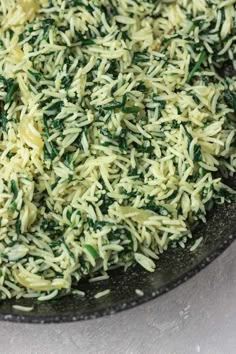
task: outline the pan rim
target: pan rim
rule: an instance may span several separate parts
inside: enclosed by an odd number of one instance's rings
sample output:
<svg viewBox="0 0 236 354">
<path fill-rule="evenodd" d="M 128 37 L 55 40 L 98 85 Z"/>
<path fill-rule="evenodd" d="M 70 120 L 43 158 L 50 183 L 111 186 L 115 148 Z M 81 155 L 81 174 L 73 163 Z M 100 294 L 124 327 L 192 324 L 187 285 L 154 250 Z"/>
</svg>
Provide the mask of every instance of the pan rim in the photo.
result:
<svg viewBox="0 0 236 354">
<path fill-rule="evenodd" d="M 166 285 L 161 287 L 156 291 L 146 292 L 145 295 L 136 299 L 130 299 L 130 301 L 122 302 L 119 304 L 108 306 L 105 310 L 103 309 L 97 311 L 92 314 L 86 315 L 72 315 L 74 314 L 66 315 L 51 315 L 47 316 L 43 315 L 27 315 L 27 313 L 17 314 L 8 313 L 0 314 L 0 321 L 6 322 L 34 324 L 48 324 L 80 322 L 87 320 L 96 319 L 116 314 L 137 307 L 155 299 L 173 290 L 193 277 L 210 264 L 224 252 L 236 239 L 236 229 L 234 229 L 231 234 L 224 238 L 210 254 L 178 277 Z"/>
</svg>

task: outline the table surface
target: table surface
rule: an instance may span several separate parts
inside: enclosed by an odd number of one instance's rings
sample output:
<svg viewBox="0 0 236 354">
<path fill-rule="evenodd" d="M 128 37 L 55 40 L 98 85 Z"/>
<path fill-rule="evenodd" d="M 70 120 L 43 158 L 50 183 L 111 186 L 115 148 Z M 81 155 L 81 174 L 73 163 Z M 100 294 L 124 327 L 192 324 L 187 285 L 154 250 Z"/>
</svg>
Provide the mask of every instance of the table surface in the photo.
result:
<svg viewBox="0 0 236 354">
<path fill-rule="evenodd" d="M 194 353 L 211 354 L 236 354 L 236 337 L 235 333 L 236 323 L 236 241 L 224 254 L 199 274 L 175 290 L 157 299 L 139 307 L 113 316 L 91 321 L 70 324 L 36 325 L 5 323 L 0 323 L 0 350 L 1 354 L 19 353 L 24 354 L 51 354 L 55 353 L 60 354 L 89 353 L 94 354 L 114 354 L 118 353 L 127 354 L 141 353 L 166 354 L 190 354 Z"/>
</svg>

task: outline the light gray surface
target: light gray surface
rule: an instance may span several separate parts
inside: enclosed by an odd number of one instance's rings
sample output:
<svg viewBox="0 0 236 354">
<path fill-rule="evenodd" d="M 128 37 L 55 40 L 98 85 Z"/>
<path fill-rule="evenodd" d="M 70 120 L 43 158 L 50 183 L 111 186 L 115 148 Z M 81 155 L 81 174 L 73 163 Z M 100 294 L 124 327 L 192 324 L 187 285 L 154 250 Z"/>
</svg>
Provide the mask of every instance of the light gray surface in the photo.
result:
<svg viewBox="0 0 236 354">
<path fill-rule="evenodd" d="M 156 300 L 135 309 L 110 317 L 91 321 L 72 324 L 52 325 L 26 325 L 7 323 L 0 323 L 0 353 L 43 354 L 64 354 L 85 353 L 109 354 L 124 353 L 131 354 L 135 353 L 166 354 L 193 354 L 197 353 L 208 354 L 236 354 L 236 242 L 225 253 L 206 269 L 198 275 L 174 291 Z"/>
</svg>

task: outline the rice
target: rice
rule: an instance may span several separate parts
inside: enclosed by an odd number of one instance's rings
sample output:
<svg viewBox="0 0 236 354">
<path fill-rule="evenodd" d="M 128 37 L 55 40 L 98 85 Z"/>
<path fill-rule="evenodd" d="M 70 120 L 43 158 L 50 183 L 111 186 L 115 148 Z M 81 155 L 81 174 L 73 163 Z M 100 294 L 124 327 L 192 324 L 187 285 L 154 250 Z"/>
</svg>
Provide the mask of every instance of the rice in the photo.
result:
<svg viewBox="0 0 236 354">
<path fill-rule="evenodd" d="M 143 291 L 139 289 L 135 289 L 136 296 L 137 295 L 141 297 L 144 296 L 144 292 Z"/>
<path fill-rule="evenodd" d="M 235 140 L 236 82 L 235 77 L 220 78 L 224 64 L 229 62 L 236 68 L 235 26 L 236 16 L 236 2 L 231 0 L 171 1 L 83 0 L 78 2 L 65 0 L 1 0 L 0 9 L 0 183 L 0 299 L 18 298 L 35 298 L 43 302 L 71 293 L 84 296 L 77 286 L 80 280 L 86 278 L 93 282 L 108 280 L 107 270 L 138 264 L 148 271 L 153 272 L 159 259 L 168 248 L 178 246 L 184 248 L 191 237 L 191 225 L 197 222 L 205 222 L 209 204 L 229 202 L 236 193 L 223 184 L 219 175 L 226 176 L 235 174 L 236 162 Z M 203 240 L 199 238 L 189 250 L 194 251 Z M 96 294 L 96 298 L 108 294 L 109 290 Z M 135 292 L 141 297 L 141 289 Z"/>
<path fill-rule="evenodd" d="M 76 289 L 72 291 L 72 294 L 75 295 L 83 297 L 87 294 L 86 293 L 77 289 Z"/>
<path fill-rule="evenodd" d="M 190 249 L 190 252 L 192 252 L 196 250 L 199 246 L 203 240 L 203 237 L 199 237 L 201 238 L 197 239 Z"/>
<path fill-rule="evenodd" d="M 104 281 L 104 280 L 108 280 L 109 279 L 109 275 L 107 274 L 105 274 L 103 275 L 91 278 L 89 280 L 90 283 Z"/>
<path fill-rule="evenodd" d="M 102 291 L 95 294 L 94 297 L 96 299 L 98 299 L 107 295 L 110 293 L 110 289 L 108 289 L 103 291 Z"/>
<path fill-rule="evenodd" d="M 13 305 L 13 308 L 16 310 L 24 312 L 31 312 L 33 309 L 33 307 L 22 306 L 18 305 Z"/>
</svg>

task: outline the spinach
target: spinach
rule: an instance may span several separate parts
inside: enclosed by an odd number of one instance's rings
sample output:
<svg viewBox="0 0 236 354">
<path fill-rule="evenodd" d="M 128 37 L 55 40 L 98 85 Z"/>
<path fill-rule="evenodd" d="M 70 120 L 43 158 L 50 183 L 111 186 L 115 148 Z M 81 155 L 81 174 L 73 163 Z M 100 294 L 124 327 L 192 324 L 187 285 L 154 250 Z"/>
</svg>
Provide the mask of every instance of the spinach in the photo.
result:
<svg viewBox="0 0 236 354">
<path fill-rule="evenodd" d="M 193 162 L 197 162 L 202 161 L 202 155 L 201 146 L 199 144 L 195 144 L 194 147 L 194 157 Z"/>
<path fill-rule="evenodd" d="M 224 97 L 225 101 L 229 108 L 233 109 L 235 114 L 236 112 L 236 94 L 235 94 L 231 91 L 230 90 L 226 90 L 224 93 Z"/>
<path fill-rule="evenodd" d="M 88 244 L 84 244 L 84 248 L 92 255 L 92 257 L 96 259 L 99 258 L 99 255 L 97 251 L 92 246 Z"/>
<path fill-rule="evenodd" d="M 164 207 L 155 203 L 156 202 L 152 201 L 149 203 L 144 207 L 142 209 L 153 211 L 155 213 L 162 216 L 167 216 L 169 215 L 169 211 Z"/>
<path fill-rule="evenodd" d="M 9 79 L 8 81 L 7 79 L 7 94 L 5 98 L 5 104 L 7 104 L 11 102 L 13 98 L 15 93 L 18 89 L 18 84 L 13 81 L 14 80 Z"/>
<path fill-rule="evenodd" d="M 140 111 L 140 107 L 134 106 L 130 106 L 126 104 L 131 102 L 132 101 L 128 99 L 133 97 L 134 96 L 130 93 L 125 93 L 123 97 L 122 96 L 122 101 L 118 101 L 114 100 L 109 106 L 105 106 L 104 109 L 104 110 L 108 111 L 118 109 L 122 109 L 120 110 L 124 113 L 131 114 L 136 114 Z"/>
<path fill-rule="evenodd" d="M 133 61 L 132 59 L 133 64 L 144 63 L 149 62 L 150 60 L 150 55 L 146 52 L 135 52 L 133 56 Z"/>
<path fill-rule="evenodd" d="M 18 194 L 18 189 L 17 184 L 15 180 L 11 180 L 10 184 L 10 188 L 11 192 L 14 196 L 15 200 L 17 198 Z"/>
<path fill-rule="evenodd" d="M 195 74 L 195 73 L 199 71 L 200 68 L 207 56 L 207 54 L 205 50 L 203 50 L 200 55 L 198 61 L 196 63 L 193 67 L 191 71 L 188 76 L 187 81 L 187 83 L 191 83 L 190 82 Z"/>
</svg>

